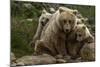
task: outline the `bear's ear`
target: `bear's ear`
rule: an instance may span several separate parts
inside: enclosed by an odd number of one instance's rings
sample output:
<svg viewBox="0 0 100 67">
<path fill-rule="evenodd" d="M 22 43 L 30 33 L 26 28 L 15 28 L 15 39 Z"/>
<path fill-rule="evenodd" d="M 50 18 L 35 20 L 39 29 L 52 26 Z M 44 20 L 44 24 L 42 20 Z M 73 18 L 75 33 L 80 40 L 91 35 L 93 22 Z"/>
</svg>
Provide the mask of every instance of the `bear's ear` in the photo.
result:
<svg viewBox="0 0 100 67">
<path fill-rule="evenodd" d="M 85 19 L 83 18 L 80 19 L 82 20 L 80 21 L 85 22 Z"/>
<path fill-rule="evenodd" d="M 84 18 L 84 21 L 87 22 L 88 20 L 88 18 Z"/>
<path fill-rule="evenodd" d="M 74 9 L 76 10 L 73 10 L 73 14 L 76 14 L 74 15 L 78 14 L 78 10 Z"/>
<path fill-rule="evenodd" d="M 61 13 L 65 11 L 64 8 L 60 7 L 59 8 L 59 12 Z"/>
<path fill-rule="evenodd" d="M 86 26 L 81 27 L 85 30 L 86 28 Z"/>
<path fill-rule="evenodd" d="M 88 18 L 81 18 L 82 23 L 83 22 L 87 22 L 88 20 Z"/>
<path fill-rule="evenodd" d="M 48 13 L 47 12 L 44 8 L 42 11 L 42 14 Z"/>
</svg>

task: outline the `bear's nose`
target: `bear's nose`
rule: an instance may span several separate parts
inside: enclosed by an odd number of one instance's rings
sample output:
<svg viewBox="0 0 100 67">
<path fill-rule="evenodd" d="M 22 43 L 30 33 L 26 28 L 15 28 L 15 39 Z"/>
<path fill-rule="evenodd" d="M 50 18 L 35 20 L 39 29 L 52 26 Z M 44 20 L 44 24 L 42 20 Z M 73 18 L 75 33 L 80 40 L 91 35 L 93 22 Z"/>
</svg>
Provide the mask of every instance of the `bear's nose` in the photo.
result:
<svg viewBox="0 0 100 67">
<path fill-rule="evenodd" d="M 43 27 L 45 25 L 43 21 L 41 23 Z"/>
<path fill-rule="evenodd" d="M 67 30 L 66 28 L 66 32 L 69 32 L 68 28 Z"/>
</svg>

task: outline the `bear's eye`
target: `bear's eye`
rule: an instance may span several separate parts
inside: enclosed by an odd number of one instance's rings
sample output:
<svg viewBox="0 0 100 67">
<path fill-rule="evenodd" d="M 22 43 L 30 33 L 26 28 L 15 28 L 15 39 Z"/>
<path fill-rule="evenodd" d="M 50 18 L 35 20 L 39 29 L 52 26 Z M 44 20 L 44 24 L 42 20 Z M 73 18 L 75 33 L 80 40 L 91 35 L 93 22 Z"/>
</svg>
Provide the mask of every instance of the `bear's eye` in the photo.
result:
<svg viewBox="0 0 100 67">
<path fill-rule="evenodd" d="M 70 23 L 71 23 L 71 20 L 67 21 Z"/>
<path fill-rule="evenodd" d="M 47 22 L 50 20 L 47 18 L 46 21 Z"/>
<path fill-rule="evenodd" d="M 80 37 L 83 35 L 79 34 L 77 35 Z"/>
<path fill-rule="evenodd" d="M 63 20 L 64 23 L 66 23 L 66 20 Z"/>
<path fill-rule="evenodd" d="M 77 24 L 80 24 L 80 22 L 77 22 Z"/>
<path fill-rule="evenodd" d="M 44 22 L 43 21 L 41 22 L 42 26 L 44 26 Z"/>
</svg>

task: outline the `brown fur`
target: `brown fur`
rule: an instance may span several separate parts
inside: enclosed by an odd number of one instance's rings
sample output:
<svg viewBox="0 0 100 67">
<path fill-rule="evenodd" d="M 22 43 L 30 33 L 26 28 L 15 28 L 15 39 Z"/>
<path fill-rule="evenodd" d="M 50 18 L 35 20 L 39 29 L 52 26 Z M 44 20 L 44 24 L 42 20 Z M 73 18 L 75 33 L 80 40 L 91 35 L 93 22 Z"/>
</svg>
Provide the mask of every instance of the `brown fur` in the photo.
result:
<svg viewBox="0 0 100 67">
<path fill-rule="evenodd" d="M 65 47 L 66 33 L 70 32 L 74 27 L 76 23 L 75 20 L 75 15 L 70 12 L 66 10 L 59 10 L 61 9 L 57 10 L 55 14 L 53 16 L 49 22 L 49 25 L 48 26 L 42 35 L 40 40 L 36 43 L 35 50 L 36 53 L 39 54 L 44 53 L 48 53 L 54 56 L 59 54 L 62 55 L 67 55 L 66 48 Z"/>
<path fill-rule="evenodd" d="M 79 54 L 81 49 L 81 50 L 83 46 L 85 43 L 88 43 L 88 42 L 93 42 L 94 39 L 93 39 L 93 36 L 90 33 L 87 27 L 86 27 L 86 25 L 83 24 L 83 23 L 76 25 L 75 30 L 72 31 L 67 37 L 67 40 L 66 40 L 66 47 L 70 56 L 71 54 L 72 58 L 76 58 L 80 56 Z M 85 48 L 84 48 L 83 51 L 81 51 L 81 52 L 83 52 Z M 85 28 L 84 28 L 85 27 Z M 83 54 L 83 53 L 82 54 Z"/>
<path fill-rule="evenodd" d="M 94 61 L 95 59 L 95 43 L 94 42 L 92 43 L 85 43 L 81 50 L 80 51 L 80 56 L 81 56 L 83 60 L 88 61 Z"/>
<path fill-rule="evenodd" d="M 53 15 L 49 13 L 44 9 L 42 12 L 41 16 L 39 17 L 39 21 L 36 33 L 33 38 L 32 43 L 31 41 L 31 46 L 34 47 L 35 46 L 35 42 L 40 39 L 41 34 L 44 27 L 48 22 L 52 16 Z"/>
</svg>

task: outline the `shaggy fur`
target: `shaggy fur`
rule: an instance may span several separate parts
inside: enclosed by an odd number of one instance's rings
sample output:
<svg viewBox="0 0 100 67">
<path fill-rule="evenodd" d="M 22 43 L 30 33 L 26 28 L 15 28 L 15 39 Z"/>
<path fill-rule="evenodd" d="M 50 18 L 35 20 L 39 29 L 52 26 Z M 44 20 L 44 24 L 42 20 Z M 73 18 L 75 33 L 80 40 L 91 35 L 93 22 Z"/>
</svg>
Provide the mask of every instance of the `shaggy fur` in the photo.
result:
<svg viewBox="0 0 100 67">
<path fill-rule="evenodd" d="M 80 56 L 81 56 L 83 60 L 91 61 L 95 60 L 95 46 L 94 37 L 90 34 L 89 29 L 84 25 L 83 24 L 79 25 L 76 29 L 76 32 L 77 38 L 76 38 L 78 41 L 83 43 L 84 44 L 80 51 Z"/>
<path fill-rule="evenodd" d="M 81 41 L 89 42 L 93 42 L 94 40 L 94 38 L 91 34 L 89 30 L 86 26 L 87 25 L 81 24 L 80 24 L 76 26 L 76 31 L 75 29 L 77 37 L 77 41 L 83 42 Z"/>
<path fill-rule="evenodd" d="M 56 11 L 56 12 L 50 20 L 49 23 L 48 27 L 46 29 L 42 35 L 40 39 L 41 40 L 39 40 L 36 42 L 35 51 L 36 54 L 48 53 L 49 54 L 55 56 L 59 54 L 65 56 L 63 55 L 67 55 L 66 48 L 65 47 L 66 33 L 70 32 L 74 27 L 76 23 L 76 22 L 75 18 L 76 19 L 75 15 L 70 12 L 66 10 L 63 10 L 59 8 L 60 9 Z"/>
<path fill-rule="evenodd" d="M 40 39 L 41 33 L 44 27 L 48 22 L 52 16 L 53 15 L 49 13 L 45 10 L 43 10 L 41 16 L 40 16 L 38 25 L 36 33 L 33 38 L 33 40 L 31 44 L 34 48 L 35 45 L 35 42 Z"/>
<path fill-rule="evenodd" d="M 84 52 L 85 49 L 85 47 L 83 48 L 83 45 L 90 42 L 93 42 L 94 39 L 93 36 L 90 33 L 87 27 L 86 27 L 86 25 L 83 24 L 79 24 L 75 27 L 75 30 L 72 31 L 72 33 L 70 33 L 70 35 L 67 37 L 67 41 L 66 41 L 66 47 L 70 56 L 71 54 L 72 58 L 76 58 L 80 56 L 79 54 L 81 49 L 82 49 L 81 53 L 83 55 L 83 53 L 82 52 Z M 82 48 L 83 48 L 83 49 Z M 87 49 L 87 48 L 86 49 Z"/>
<path fill-rule="evenodd" d="M 83 60 L 88 61 L 94 61 L 95 59 L 95 43 L 94 42 L 92 43 L 85 43 L 81 50 L 80 51 L 80 56 L 81 56 Z"/>
</svg>

